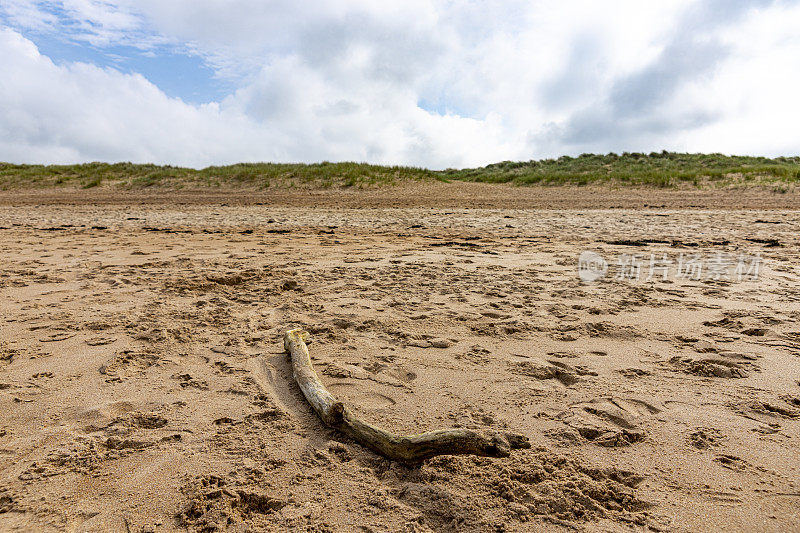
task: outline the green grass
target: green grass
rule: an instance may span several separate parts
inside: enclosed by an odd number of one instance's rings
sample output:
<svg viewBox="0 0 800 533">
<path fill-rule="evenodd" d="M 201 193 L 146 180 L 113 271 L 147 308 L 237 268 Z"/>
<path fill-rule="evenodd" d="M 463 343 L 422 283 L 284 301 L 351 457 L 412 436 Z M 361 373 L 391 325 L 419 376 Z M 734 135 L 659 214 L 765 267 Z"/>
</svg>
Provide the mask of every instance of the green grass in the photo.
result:
<svg viewBox="0 0 800 533">
<path fill-rule="evenodd" d="M 299 164 L 245 163 L 226 166 L 213 166 L 198 170 L 187 168 L 146 164 L 118 163 L 114 164 L 94 163 L 75 165 L 19 165 L 0 163 L 0 189 L 23 188 L 45 188 L 55 186 L 67 186 L 85 188 L 104 186 L 139 189 L 155 187 L 182 188 L 217 188 L 228 187 L 265 188 L 273 186 L 288 187 L 371 187 L 409 180 L 427 180 L 442 179 L 435 173 L 425 169 L 410 167 L 372 165 L 347 162 L 337 163 L 324 162 L 313 164 Z"/>
<path fill-rule="evenodd" d="M 226 166 L 214 166 L 198 170 L 180 167 L 125 163 L 92 163 L 77 165 L 19 165 L 0 163 L 0 189 L 65 187 L 80 188 L 110 187 L 128 189 L 165 188 L 239 188 L 262 189 L 272 187 L 375 187 L 407 181 L 459 180 L 492 183 L 511 183 L 521 185 L 578 185 L 603 184 L 619 186 L 690 187 L 723 186 L 771 186 L 786 190 L 800 181 L 800 157 L 769 158 L 713 154 L 655 153 L 648 154 L 632 153 L 597 155 L 593 154 L 525 162 L 502 162 L 479 168 L 433 171 L 417 167 L 382 166 L 351 162 L 303 164 L 244 163 Z"/>
<path fill-rule="evenodd" d="M 645 154 L 637 153 L 609 154 L 605 155 L 583 154 L 578 157 L 564 156 L 560 158 L 525 162 L 502 162 L 480 168 L 444 171 L 443 175 L 450 179 L 494 183 L 537 184 L 552 185 L 573 184 L 577 185 L 604 184 L 667 187 L 692 186 L 760 185 L 797 183 L 800 179 L 800 157 L 787 157 L 771 158 L 742 156 L 727 156 L 720 154 L 696 154 L 665 152 Z"/>
</svg>

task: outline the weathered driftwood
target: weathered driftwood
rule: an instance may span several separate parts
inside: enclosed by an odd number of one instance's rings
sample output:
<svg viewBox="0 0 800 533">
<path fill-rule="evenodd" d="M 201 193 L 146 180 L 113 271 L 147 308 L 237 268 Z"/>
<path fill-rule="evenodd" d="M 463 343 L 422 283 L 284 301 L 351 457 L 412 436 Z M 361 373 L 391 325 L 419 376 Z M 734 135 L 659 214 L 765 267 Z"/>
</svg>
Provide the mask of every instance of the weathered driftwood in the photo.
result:
<svg viewBox="0 0 800 533">
<path fill-rule="evenodd" d="M 417 463 L 437 455 L 469 454 L 493 457 L 508 457 L 511 449 L 531 447 L 527 437 L 521 435 L 496 433 L 484 434 L 472 430 L 460 429 L 439 430 L 407 436 L 398 436 L 360 419 L 351 412 L 324 387 L 312 366 L 306 342 L 308 334 L 300 329 L 286 331 L 284 342 L 285 349 L 291 356 L 294 377 L 306 399 L 323 422 L 328 426 L 336 429 L 376 452 L 390 459 L 405 463 Z"/>
</svg>

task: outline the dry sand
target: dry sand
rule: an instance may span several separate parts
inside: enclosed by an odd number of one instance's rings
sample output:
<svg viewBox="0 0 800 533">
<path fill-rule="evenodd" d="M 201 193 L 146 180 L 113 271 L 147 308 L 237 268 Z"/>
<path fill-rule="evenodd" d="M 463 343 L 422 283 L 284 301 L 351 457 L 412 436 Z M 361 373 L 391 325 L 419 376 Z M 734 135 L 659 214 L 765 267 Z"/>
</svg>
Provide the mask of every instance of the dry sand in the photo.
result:
<svg viewBox="0 0 800 533">
<path fill-rule="evenodd" d="M 141 531 L 375 531 L 732 530 L 791 531 L 800 528 L 800 289 L 798 196 L 759 191 L 697 192 L 529 189 L 460 184 L 404 187 L 362 192 L 208 193 L 4 193 L 0 198 L 0 530 Z M 365 418 L 400 433 L 452 427 L 519 431 L 534 445 L 505 459 L 442 456 L 414 469 L 389 462 L 321 425 L 294 385 L 281 341 L 282 332 L 295 325 L 312 332 L 312 361 L 330 390 Z M 763 258 L 758 280 L 616 279 L 612 272 L 597 283 L 582 284 L 576 269 L 579 253 L 594 250 L 613 262 L 621 255 L 758 254 Z"/>
</svg>

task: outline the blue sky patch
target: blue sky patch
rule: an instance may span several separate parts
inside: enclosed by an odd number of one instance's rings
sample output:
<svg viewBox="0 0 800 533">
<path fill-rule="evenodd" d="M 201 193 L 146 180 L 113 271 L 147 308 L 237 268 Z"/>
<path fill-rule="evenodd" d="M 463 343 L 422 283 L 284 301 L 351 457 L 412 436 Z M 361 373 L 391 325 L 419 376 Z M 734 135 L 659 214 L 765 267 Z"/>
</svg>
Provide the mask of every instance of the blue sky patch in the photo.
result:
<svg viewBox="0 0 800 533">
<path fill-rule="evenodd" d="M 197 104 L 221 100 L 233 90 L 230 84 L 214 76 L 214 72 L 200 57 L 175 52 L 164 47 L 149 51 L 144 51 L 135 47 L 116 45 L 100 48 L 84 43 L 75 43 L 54 35 L 35 32 L 22 32 L 23 36 L 37 45 L 41 54 L 47 56 L 55 63 L 60 65 L 73 62 L 89 63 L 104 68 L 112 68 L 124 73 L 139 73 L 162 90 L 167 96 L 180 98 L 188 103 Z"/>
</svg>

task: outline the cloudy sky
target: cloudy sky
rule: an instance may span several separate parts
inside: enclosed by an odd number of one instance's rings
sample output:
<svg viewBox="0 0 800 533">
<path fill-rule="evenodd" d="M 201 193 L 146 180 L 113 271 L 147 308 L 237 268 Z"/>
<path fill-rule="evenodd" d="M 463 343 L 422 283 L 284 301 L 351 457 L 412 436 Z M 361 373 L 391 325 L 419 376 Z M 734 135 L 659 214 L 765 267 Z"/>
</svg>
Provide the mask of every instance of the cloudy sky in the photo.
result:
<svg viewBox="0 0 800 533">
<path fill-rule="evenodd" d="M 199 167 L 243 161 L 362 161 L 441 168 L 475 166 L 503 160 L 525 160 L 587 152 L 672 150 L 767 155 L 800 155 L 800 0 L 665 0 L 660 2 L 575 0 L 440 0 L 335 0 L 312 2 L 269 0 L 79 0 L 47 1 L 1 0 L 0 5 L 0 161 L 50 163 L 97 161 L 151 162 Z"/>
</svg>

